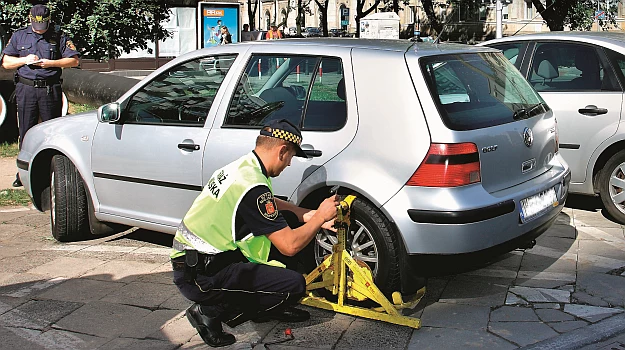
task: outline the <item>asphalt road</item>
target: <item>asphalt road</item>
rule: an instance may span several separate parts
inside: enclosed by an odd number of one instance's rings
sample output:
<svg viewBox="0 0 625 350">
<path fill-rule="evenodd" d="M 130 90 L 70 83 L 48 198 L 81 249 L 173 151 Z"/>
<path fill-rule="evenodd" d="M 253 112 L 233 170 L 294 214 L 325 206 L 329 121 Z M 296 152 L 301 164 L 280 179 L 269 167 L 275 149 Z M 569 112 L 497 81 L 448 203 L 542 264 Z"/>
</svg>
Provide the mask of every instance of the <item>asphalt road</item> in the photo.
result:
<svg viewBox="0 0 625 350">
<path fill-rule="evenodd" d="M 232 330 L 239 341 L 230 349 L 249 349 L 254 341 L 272 341 L 280 338 L 287 327 L 292 328 L 295 339 L 269 349 L 306 349 L 411 349 L 484 348 L 513 349 L 525 346 L 543 348 L 577 348 L 582 346 L 597 349 L 618 344 L 620 338 L 603 339 L 625 331 L 625 238 L 624 227 L 605 218 L 596 199 L 572 195 L 557 223 L 537 240 L 538 244 L 530 250 L 517 250 L 485 262 L 439 261 L 432 269 L 437 275 L 429 279 L 425 299 L 408 314 L 421 318 L 422 328 L 418 330 L 310 308 L 312 318 L 308 322 L 288 324 L 273 322 L 258 324 L 248 322 Z M 208 348 L 183 316 L 190 303 L 182 297 L 172 283 L 168 254 L 172 236 L 139 229 L 126 235 L 68 244 L 57 243 L 50 235 L 48 214 L 25 208 L 0 208 L 0 349 L 185 349 Z"/>
</svg>

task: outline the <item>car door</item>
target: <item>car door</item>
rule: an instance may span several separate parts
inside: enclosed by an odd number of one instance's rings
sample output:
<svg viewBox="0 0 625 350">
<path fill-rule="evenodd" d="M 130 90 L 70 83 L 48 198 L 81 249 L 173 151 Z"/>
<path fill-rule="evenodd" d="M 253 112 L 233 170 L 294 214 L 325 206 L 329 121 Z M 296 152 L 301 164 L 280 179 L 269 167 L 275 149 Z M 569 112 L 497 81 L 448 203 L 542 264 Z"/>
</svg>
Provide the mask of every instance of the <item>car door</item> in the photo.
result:
<svg viewBox="0 0 625 350">
<path fill-rule="evenodd" d="M 586 178 L 590 158 L 599 145 L 615 133 L 620 119 L 623 100 L 623 92 L 617 77 L 602 48 L 590 44 L 561 41 L 547 41 L 536 43 L 527 75 L 527 79 L 554 111 L 558 124 L 560 147 L 560 152 L 571 168 L 573 183 L 582 183 L 590 179 Z"/>
<path fill-rule="evenodd" d="M 293 195 L 302 181 L 313 174 L 319 176 L 317 183 L 323 183 L 327 178 L 322 166 L 345 148 L 355 135 L 357 123 L 355 108 L 346 108 L 355 97 L 344 86 L 353 86 L 351 75 L 343 73 L 351 71 L 350 50 L 345 48 L 334 48 L 334 55 L 321 55 L 311 47 L 300 47 L 301 54 L 254 53 L 248 58 L 247 66 L 232 89 L 230 103 L 223 106 L 220 110 L 208 140 L 204 163 L 211 166 L 204 169 L 205 175 L 247 153 L 255 147 L 255 141 L 263 125 L 273 119 L 287 119 L 300 127 L 303 135 L 302 149 L 312 156 L 308 159 L 295 157 L 281 176 L 273 180 L 274 194 L 298 201 Z"/>
<path fill-rule="evenodd" d="M 115 124 L 99 123 L 94 136 L 92 154 L 92 165 L 95 189 L 100 205 L 100 212 L 169 226 L 176 227 L 202 188 L 202 159 L 213 116 L 210 111 L 218 91 L 236 55 L 231 54 L 192 59 L 174 66 L 155 77 L 136 92 L 122 104 L 121 122 Z"/>
</svg>

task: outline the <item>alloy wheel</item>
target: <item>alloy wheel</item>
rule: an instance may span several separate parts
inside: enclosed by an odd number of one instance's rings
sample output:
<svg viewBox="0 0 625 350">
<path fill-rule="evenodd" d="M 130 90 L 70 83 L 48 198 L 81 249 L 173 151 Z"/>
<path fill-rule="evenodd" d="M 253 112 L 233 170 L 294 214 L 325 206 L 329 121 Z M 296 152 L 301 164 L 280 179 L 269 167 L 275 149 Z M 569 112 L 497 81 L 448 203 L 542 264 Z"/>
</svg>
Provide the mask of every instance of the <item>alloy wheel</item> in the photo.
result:
<svg viewBox="0 0 625 350">
<path fill-rule="evenodd" d="M 610 197 L 616 208 L 620 211 L 625 214 L 625 163 L 621 163 L 619 166 L 615 167 L 609 178 L 609 189 Z"/>
<path fill-rule="evenodd" d="M 368 264 L 371 269 L 374 277 L 378 270 L 379 254 L 377 246 L 370 231 L 359 221 L 352 218 L 351 224 L 346 239 L 346 249 L 354 259 L 360 260 Z M 315 260 L 318 265 L 322 263 L 326 255 L 332 254 L 332 246 L 338 242 L 337 233 L 323 229 L 316 235 L 315 254 Z"/>
</svg>

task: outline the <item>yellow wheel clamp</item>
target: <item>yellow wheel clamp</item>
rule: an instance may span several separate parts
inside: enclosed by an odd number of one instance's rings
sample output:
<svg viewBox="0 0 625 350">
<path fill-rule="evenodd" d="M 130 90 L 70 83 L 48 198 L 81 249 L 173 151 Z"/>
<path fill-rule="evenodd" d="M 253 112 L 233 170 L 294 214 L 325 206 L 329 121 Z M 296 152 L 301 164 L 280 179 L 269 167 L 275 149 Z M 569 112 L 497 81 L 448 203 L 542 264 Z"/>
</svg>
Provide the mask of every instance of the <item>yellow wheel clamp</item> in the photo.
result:
<svg viewBox="0 0 625 350">
<path fill-rule="evenodd" d="M 324 259 L 322 263 L 309 274 L 305 276 L 308 295 L 302 299 L 301 304 L 342 313 L 391 323 L 419 329 L 421 325 L 420 319 L 402 315 L 398 310 L 406 308 L 414 308 L 425 294 L 425 287 L 419 290 L 413 298 L 407 302 L 403 301 L 400 293 L 396 291 L 392 295 L 393 303 L 390 302 L 374 283 L 372 273 L 368 265 L 360 260 L 356 260 L 345 250 L 346 234 L 350 224 L 350 208 L 355 196 L 350 195 L 340 202 L 337 208 L 338 212 L 335 222 L 338 241 L 333 247 L 332 254 Z M 369 299 L 380 305 L 379 307 L 367 308 L 346 304 L 346 298 L 351 300 L 362 301 Z M 331 290 L 333 295 L 337 295 L 338 299 L 336 303 L 315 295 L 313 291 L 323 289 Z M 315 282 L 318 278 L 322 281 Z"/>
</svg>

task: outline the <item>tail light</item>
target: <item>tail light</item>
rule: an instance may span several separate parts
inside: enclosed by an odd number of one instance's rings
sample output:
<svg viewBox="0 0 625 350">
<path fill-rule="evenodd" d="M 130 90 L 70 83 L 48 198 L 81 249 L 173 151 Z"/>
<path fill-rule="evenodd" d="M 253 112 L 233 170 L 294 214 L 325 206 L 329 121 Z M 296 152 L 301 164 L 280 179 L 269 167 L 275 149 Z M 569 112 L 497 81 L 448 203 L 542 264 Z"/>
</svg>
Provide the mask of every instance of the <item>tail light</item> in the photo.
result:
<svg viewBox="0 0 625 350">
<path fill-rule="evenodd" d="M 472 143 L 446 144 L 432 143 L 430 147 L 425 159 L 405 185 L 410 186 L 441 187 L 455 187 L 481 182 L 481 176 L 478 150 L 476 145 Z"/>
<path fill-rule="evenodd" d="M 559 135 L 558 130 L 557 119 L 555 119 L 555 149 L 554 154 L 559 152 Z"/>
</svg>

